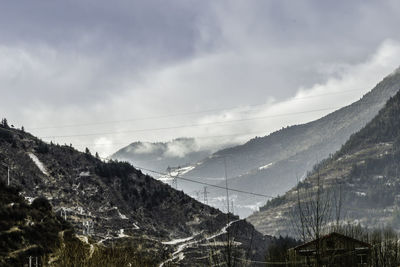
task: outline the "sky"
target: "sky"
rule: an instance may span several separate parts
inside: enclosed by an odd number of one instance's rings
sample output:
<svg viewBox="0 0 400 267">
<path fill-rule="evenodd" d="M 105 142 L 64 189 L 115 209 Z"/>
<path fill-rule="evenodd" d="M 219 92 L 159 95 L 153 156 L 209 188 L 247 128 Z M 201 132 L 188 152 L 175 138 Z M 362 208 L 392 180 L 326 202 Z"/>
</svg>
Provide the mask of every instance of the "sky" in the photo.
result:
<svg viewBox="0 0 400 267">
<path fill-rule="evenodd" d="M 0 1 L 0 117 L 5 117 L 17 127 L 21 127 L 46 141 L 72 145 L 81 150 L 86 147 L 104 157 L 135 141 L 167 141 L 180 137 L 197 137 L 198 148 L 217 148 L 227 144 L 242 143 L 255 136 L 262 136 L 289 125 L 304 123 L 318 118 L 357 100 L 400 65 L 400 2 L 395 0 L 374 1 L 370 0 L 339 1 L 302 0 L 296 1 L 276 0 L 222 1 L 205 0 L 133 1 L 121 0 L 11 1 Z"/>
</svg>

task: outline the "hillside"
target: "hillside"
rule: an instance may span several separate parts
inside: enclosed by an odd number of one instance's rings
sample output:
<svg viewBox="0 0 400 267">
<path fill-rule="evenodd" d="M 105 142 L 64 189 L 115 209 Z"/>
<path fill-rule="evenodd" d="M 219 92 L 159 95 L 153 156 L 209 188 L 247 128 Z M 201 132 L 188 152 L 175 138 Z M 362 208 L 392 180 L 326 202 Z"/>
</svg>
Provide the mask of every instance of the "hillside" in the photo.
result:
<svg viewBox="0 0 400 267">
<path fill-rule="evenodd" d="M 120 266 L 129 262 L 136 266 L 154 266 L 157 262 L 157 257 L 139 250 L 137 245 L 132 245 L 127 248 L 114 247 L 110 248 L 95 244 L 89 244 L 86 236 L 76 235 L 76 233 L 69 223 L 65 221 L 63 217 L 54 213 L 50 204 L 45 198 L 38 197 L 30 204 L 21 196 L 18 188 L 14 187 L 8 187 L 1 180 L 0 188 L 0 266 L 27 266 L 30 261 L 33 266 L 74 266 L 97 266 L 101 265 L 110 266 Z M 136 240 L 142 242 L 141 246 L 146 246 L 146 243 L 141 240 Z M 130 253 L 128 255 L 121 256 L 125 253 Z"/>
<path fill-rule="evenodd" d="M 230 187 L 270 195 L 282 194 L 296 184 L 296 176 L 303 179 L 306 174 L 318 160 L 325 158 L 334 153 L 347 141 L 349 137 L 367 124 L 379 111 L 390 97 L 396 94 L 400 87 L 400 73 L 398 70 L 385 78 L 358 101 L 350 105 L 340 109 L 320 119 L 309 123 L 287 127 L 264 137 L 257 137 L 242 145 L 220 150 L 204 160 L 193 165 L 193 169 L 184 176 L 200 179 L 224 177 L 224 170 L 221 158 L 227 157 L 227 168 L 230 179 L 229 183 Z M 261 198 L 255 198 L 251 200 L 238 196 L 237 204 L 243 206 L 265 201 Z M 208 182 L 218 183 L 217 179 L 208 179 Z M 248 215 L 251 210 L 243 211 L 242 215 Z M 194 190 L 190 188 L 182 188 L 186 190 Z"/>
<path fill-rule="evenodd" d="M 173 256 L 174 249 L 180 249 L 180 245 L 187 239 L 202 240 L 203 246 L 196 252 L 206 258 L 210 251 L 208 244 L 218 238 L 223 238 L 226 232 L 221 232 L 227 224 L 227 216 L 218 210 L 205 205 L 135 169 L 128 163 L 113 161 L 105 162 L 91 155 L 90 150 L 82 153 L 67 145 L 48 144 L 23 131 L 11 128 L 4 121 L 0 128 L 0 162 L 10 167 L 11 185 L 22 188 L 21 195 L 28 201 L 41 197 L 48 199 L 55 213 L 62 215 L 81 237 L 95 247 L 121 244 L 128 249 L 133 247 L 129 244 L 140 244 L 140 249 L 144 255 L 150 254 L 154 260 L 159 262 Z M 257 243 L 257 248 L 254 255 L 247 255 L 251 258 L 262 259 L 268 241 L 260 233 L 254 232 L 254 243 L 241 242 L 238 249 L 242 254 Z M 237 221 L 232 226 L 241 222 L 240 234 L 254 228 L 245 221 Z M 0 178 L 7 179 L 7 169 L 3 166 L 0 170 Z M 187 249 L 193 248 L 197 243 L 187 244 Z M 174 258 L 172 262 L 180 262 L 182 258 Z M 234 239 L 242 239 L 247 237 L 237 235 Z M 237 220 L 235 216 L 230 216 L 230 220 Z M 219 252 L 223 244 L 216 247 Z M 187 253 L 182 250 L 178 253 Z"/>
<path fill-rule="evenodd" d="M 400 175 L 400 92 L 391 98 L 375 118 L 346 142 L 338 152 L 314 167 L 314 171 L 302 182 L 282 196 L 274 199 L 247 219 L 255 225 L 257 229 L 266 234 L 286 233 L 290 232 L 290 216 L 296 204 L 297 188 L 314 188 L 319 174 L 324 186 L 327 190 L 333 189 L 340 184 L 343 192 L 344 221 L 357 222 L 370 228 L 390 225 L 400 231 Z"/>
<path fill-rule="evenodd" d="M 1 180 L 0 187 L 0 266 L 21 266 L 28 262 L 28 257 L 32 256 L 40 258 L 45 255 L 55 251 L 60 245 L 59 233 L 72 230 L 71 228 L 61 217 L 57 217 L 52 211 L 51 207 L 47 200 L 38 198 L 30 205 L 20 196 L 17 188 L 11 187 L 7 187 Z"/>
</svg>

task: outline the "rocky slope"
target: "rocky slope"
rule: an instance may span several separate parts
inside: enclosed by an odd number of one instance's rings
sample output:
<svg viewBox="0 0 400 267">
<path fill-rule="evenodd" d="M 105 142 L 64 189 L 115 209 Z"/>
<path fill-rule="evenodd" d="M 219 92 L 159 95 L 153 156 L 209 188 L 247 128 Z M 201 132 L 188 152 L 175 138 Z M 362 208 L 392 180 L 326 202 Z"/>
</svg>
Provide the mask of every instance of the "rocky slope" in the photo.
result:
<svg viewBox="0 0 400 267">
<path fill-rule="evenodd" d="M 36 262 L 36 257 L 40 259 L 45 255 L 55 251 L 60 246 L 59 233 L 72 229 L 61 217 L 58 217 L 52 212 L 50 204 L 44 199 L 38 198 L 30 205 L 24 201 L 23 197 L 20 196 L 16 188 L 7 187 L 3 181 L 0 181 L 0 266 L 21 266 L 29 261 L 29 256 L 34 257 L 34 262 Z"/>
<path fill-rule="evenodd" d="M 114 247 L 110 248 L 99 244 L 89 243 L 89 236 L 77 235 L 71 225 L 65 221 L 63 217 L 54 213 L 50 204 L 45 198 L 37 198 L 30 204 L 21 196 L 18 188 L 14 187 L 9 187 L 1 180 L 0 188 L 0 266 L 28 266 L 29 262 L 34 266 L 123 266 L 130 262 L 134 266 L 154 266 L 162 258 L 144 251 L 138 247 L 137 242 L 144 248 L 149 246 L 149 242 L 142 242 L 146 240 L 135 240 L 135 244 L 131 244 L 126 248 Z M 154 241 L 150 244 L 154 247 Z"/>
<path fill-rule="evenodd" d="M 290 218 L 293 213 L 297 200 L 297 189 L 315 188 L 318 175 L 327 191 L 332 190 L 338 187 L 338 183 L 343 193 L 343 209 L 342 217 L 344 221 L 356 222 L 368 227 L 381 227 L 390 225 L 396 229 L 400 229 L 400 211 L 399 206 L 400 200 L 400 92 L 387 102 L 385 106 L 373 120 L 346 142 L 338 152 L 314 167 L 314 171 L 302 182 L 282 196 L 272 200 L 258 212 L 249 217 L 248 220 L 255 225 L 257 229 L 266 234 L 287 233 L 291 232 Z"/>
<path fill-rule="evenodd" d="M 154 243 L 146 249 L 142 253 L 148 253 L 153 250 L 154 259 L 168 259 L 179 243 L 167 243 L 170 241 L 195 236 L 206 239 L 218 232 L 227 224 L 226 215 L 218 210 L 205 205 L 170 187 L 137 170 L 127 163 L 113 161 L 105 162 L 91 155 L 89 151 L 82 153 L 69 146 L 54 144 L 48 144 L 21 130 L 13 129 L 4 124 L 0 128 L 0 162 L 10 167 L 11 186 L 18 186 L 22 188 L 21 196 L 30 201 L 38 197 L 44 197 L 48 199 L 57 214 L 62 215 L 74 228 L 77 234 L 90 237 L 90 242 L 106 246 L 117 243 L 128 243 L 132 240 L 140 240 L 141 244 Z M 259 247 L 258 254 L 250 257 L 262 258 L 262 250 L 266 248 L 266 239 L 259 233 L 255 231 L 255 244 Z M 7 179 L 7 169 L 3 166 L 0 170 L 0 177 Z M 196 251 L 206 257 L 210 251 L 206 248 Z M 242 225 L 244 231 L 253 227 L 244 221 Z M 244 242 L 237 248 L 242 251 L 248 251 Z M 182 258 L 177 258 L 172 261 L 180 262 Z M 231 220 L 237 220 L 231 215 Z"/>
<path fill-rule="evenodd" d="M 317 161 L 327 157 L 339 149 L 348 138 L 367 124 L 379 111 L 390 97 L 394 95 L 400 88 L 400 71 L 397 70 L 377 84 L 375 88 L 365 95 L 358 101 L 346 107 L 340 109 L 318 120 L 305 124 L 287 127 L 264 137 L 255 138 L 242 145 L 218 151 L 206 159 L 194 165 L 192 170 L 184 175 L 190 177 L 201 179 L 224 177 L 223 158 L 227 157 L 227 163 L 228 174 L 231 178 L 229 182 L 230 187 L 270 195 L 282 194 L 296 184 L 297 178 L 304 178 L 308 172 Z M 256 204 L 266 200 L 262 198 L 254 198 L 250 200 L 245 196 L 239 195 L 236 203 L 243 206 Z M 208 179 L 207 182 L 218 183 L 218 179 Z M 187 191 L 191 188 L 182 188 Z M 244 211 L 242 215 L 247 215 Z"/>
</svg>

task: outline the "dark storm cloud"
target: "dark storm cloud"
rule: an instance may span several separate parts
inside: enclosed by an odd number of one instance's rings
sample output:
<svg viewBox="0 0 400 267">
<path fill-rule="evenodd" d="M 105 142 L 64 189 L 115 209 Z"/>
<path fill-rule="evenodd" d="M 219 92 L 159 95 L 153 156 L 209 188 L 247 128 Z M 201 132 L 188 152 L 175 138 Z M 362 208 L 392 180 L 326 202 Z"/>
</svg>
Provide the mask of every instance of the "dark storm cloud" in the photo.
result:
<svg viewBox="0 0 400 267">
<path fill-rule="evenodd" d="M 105 52 L 122 56 L 127 52 L 119 49 L 132 47 L 139 52 L 152 52 L 153 57 L 169 57 L 187 55 L 192 54 L 197 35 L 196 23 L 198 17 L 204 10 L 204 5 L 197 1 L 140 1 L 122 1 L 8 1 L 2 3 L 0 20 L 2 31 L 0 39 L 3 44 L 10 44 L 14 45 L 42 43 L 62 49 L 79 51 L 95 55 L 100 52 Z"/>
<path fill-rule="evenodd" d="M 68 87 L 54 85 L 46 79 L 40 83 L 40 88 L 16 88 L 17 93 L 13 100 L 19 99 L 19 94 L 26 94 L 41 102 L 44 96 L 51 101 L 47 104 L 58 103 L 62 99 L 64 103 L 77 104 L 84 102 L 91 102 L 108 97 L 108 90 L 117 95 L 123 88 L 114 80 L 122 80 L 126 77 L 135 78 L 142 72 L 150 68 L 160 68 L 169 63 L 185 59 L 192 55 L 199 44 L 197 22 L 207 6 L 197 1 L 168 1 L 168 5 L 163 1 L 8 1 L 3 3 L 0 9 L 0 45 L 13 48 L 18 48 L 21 53 L 27 53 L 18 60 L 23 61 L 28 57 L 27 62 L 19 62 L 21 68 L 18 74 L 33 71 L 36 66 L 28 65 L 31 60 L 43 60 L 47 66 L 55 64 L 55 68 L 63 66 L 60 70 L 49 77 L 43 77 L 50 79 L 59 79 L 63 76 L 69 76 L 72 68 L 84 68 L 81 86 L 75 86 L 71 83 Z M 6 52 L 15 55 L 18 51 Z"/>
</svg>

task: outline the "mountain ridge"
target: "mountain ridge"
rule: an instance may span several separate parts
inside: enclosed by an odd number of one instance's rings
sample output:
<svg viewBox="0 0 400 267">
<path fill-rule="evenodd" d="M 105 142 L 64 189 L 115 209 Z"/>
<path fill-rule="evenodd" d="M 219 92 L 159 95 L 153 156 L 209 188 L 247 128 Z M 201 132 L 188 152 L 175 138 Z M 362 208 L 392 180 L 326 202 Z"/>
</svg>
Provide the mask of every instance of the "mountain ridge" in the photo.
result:
<svg viewBox="0 0 400 267">
<path fill-rule="evenodd" d="M 324 158 L 337 151 L 340 147 L 351 135 L 359 130 L 371 120 L 385 104 L 388 99 L 400 89 L 400 74 L 398 69 L 386 77 L 371 90 L 356 102 L 331 113 L 317 120 L 304 124 L 287 127 L 272 133 L 267 136 L 254 138 L 242 145 L 218 151 L 206 159 L 196 164 L 190 172 L 186 173 L 185 177 L 195 178 L 200 180 L 205 177 L 223 177 L 223 167 L 221 167 L 221 158 L 226 157 L 228 162 L 229 186 L 233 188 L 240 188 L 244 190 L 270 195 L 282 194 L 296 184 L 297 179 L 305 177 L 307 173 L 318 160 Z M 250 202 L 243 199 L 237 202 L 243 205 L 253 204 L 264 199 Z M 241 216 L 247 215 L 252 211 L 248 211 Z"/>
<path fill-rule="evenodd" d="M 315 185 L 317 175 L 324 183 L 324 187 L 331 188 L 340 183 L 344 193 L 343 205 L 346 216 L 344 220 L 355 223 L 359 223 L 366 227 L 391 226 L 398 230 L 400 229 L 399 211 L 400 169 L 400 91 L 395 96 L 390 98 L 383 109 L 381 109 L 375 118 L 359 131 L 351 136 L 347 142 L 337 152 L 314 167 L 314 171 L 309 174 L 306 179 L 280 197 L 274 199 L 247 219 L 254 224 L 256 228 L 266 234 L 290 233 L 290 227 L 287 222 L 283 222 L 283 218 L 290 215 L 296 205 L 296 193 L 298 189 L 304 187 L 311 188 Z"/>
<path fill-rule="evenodd" d="M 213 148 L 199 144 L 195 138 L 177 138 L 167 142 L 144 142 L 136 141 L 120 149 L 108 157 L 111 159 L 130 162 L 131 164 L 140 166 L 157 171 L 166 171 L 168 167 L 173 167 L 177 168 L 186 166 L 193 162 L 195 162 L 207 157 L 221 147 Z"/>
<path fill-rule="evenodd" d="M 21 195 L 29 202 L 40 196 L 47 198 L 57 214 L 63 215 L 79 234 L 88 237 L 97 244 L 108 246 L 114 243 L 129 244 L 129 240 L 140 240 L 144 244 L 154 244 L 148 247 L 157 259 L 168 259 L 175 249 L 179 249 L 178 244 L 167 244 L 172 240 L 178 240 L 192 236 L 202 240 L 203 247 L 196 253 L 203 256 L 208 255 L 210 247 L 208 238 L 225 227 L 227 223 L 227 215 L 216 209 L 205 205 L 161 182 L 156 180 L 125 162 L 111 161 L 106 162 L 91 155 L 90 151 L 79 152 L 69 145 L 48 144 L 28 133 L 2 124 L 0 128 L 0 161 L 11 167 L 11 185 L 22 187 Z M 261 259 L 269 241 L 256 231 L 254 235 L 258 248 L 248 257 Z M 249 244 L 246 240 L 237 248 L 243 256 Z M 251 225 L 242 221 L 242 232 L 254 229 Z M 182 251 L 187 257 L 186 261 L 193 260 L 190 255 L 190 245 L 187 251 Z M 0 177 L 7 177 L 7 169 L 0 168 Z M 183 264 L 181 257 L 174 258 L 172 262 Z M 234 215 L 229 215 L 229 221 L 238 220 Z M 217 251 L 221 253 L 223 246 L 217 246 Z M 222 238 L 225 233 L 215 237 Z"/>
</svg>

